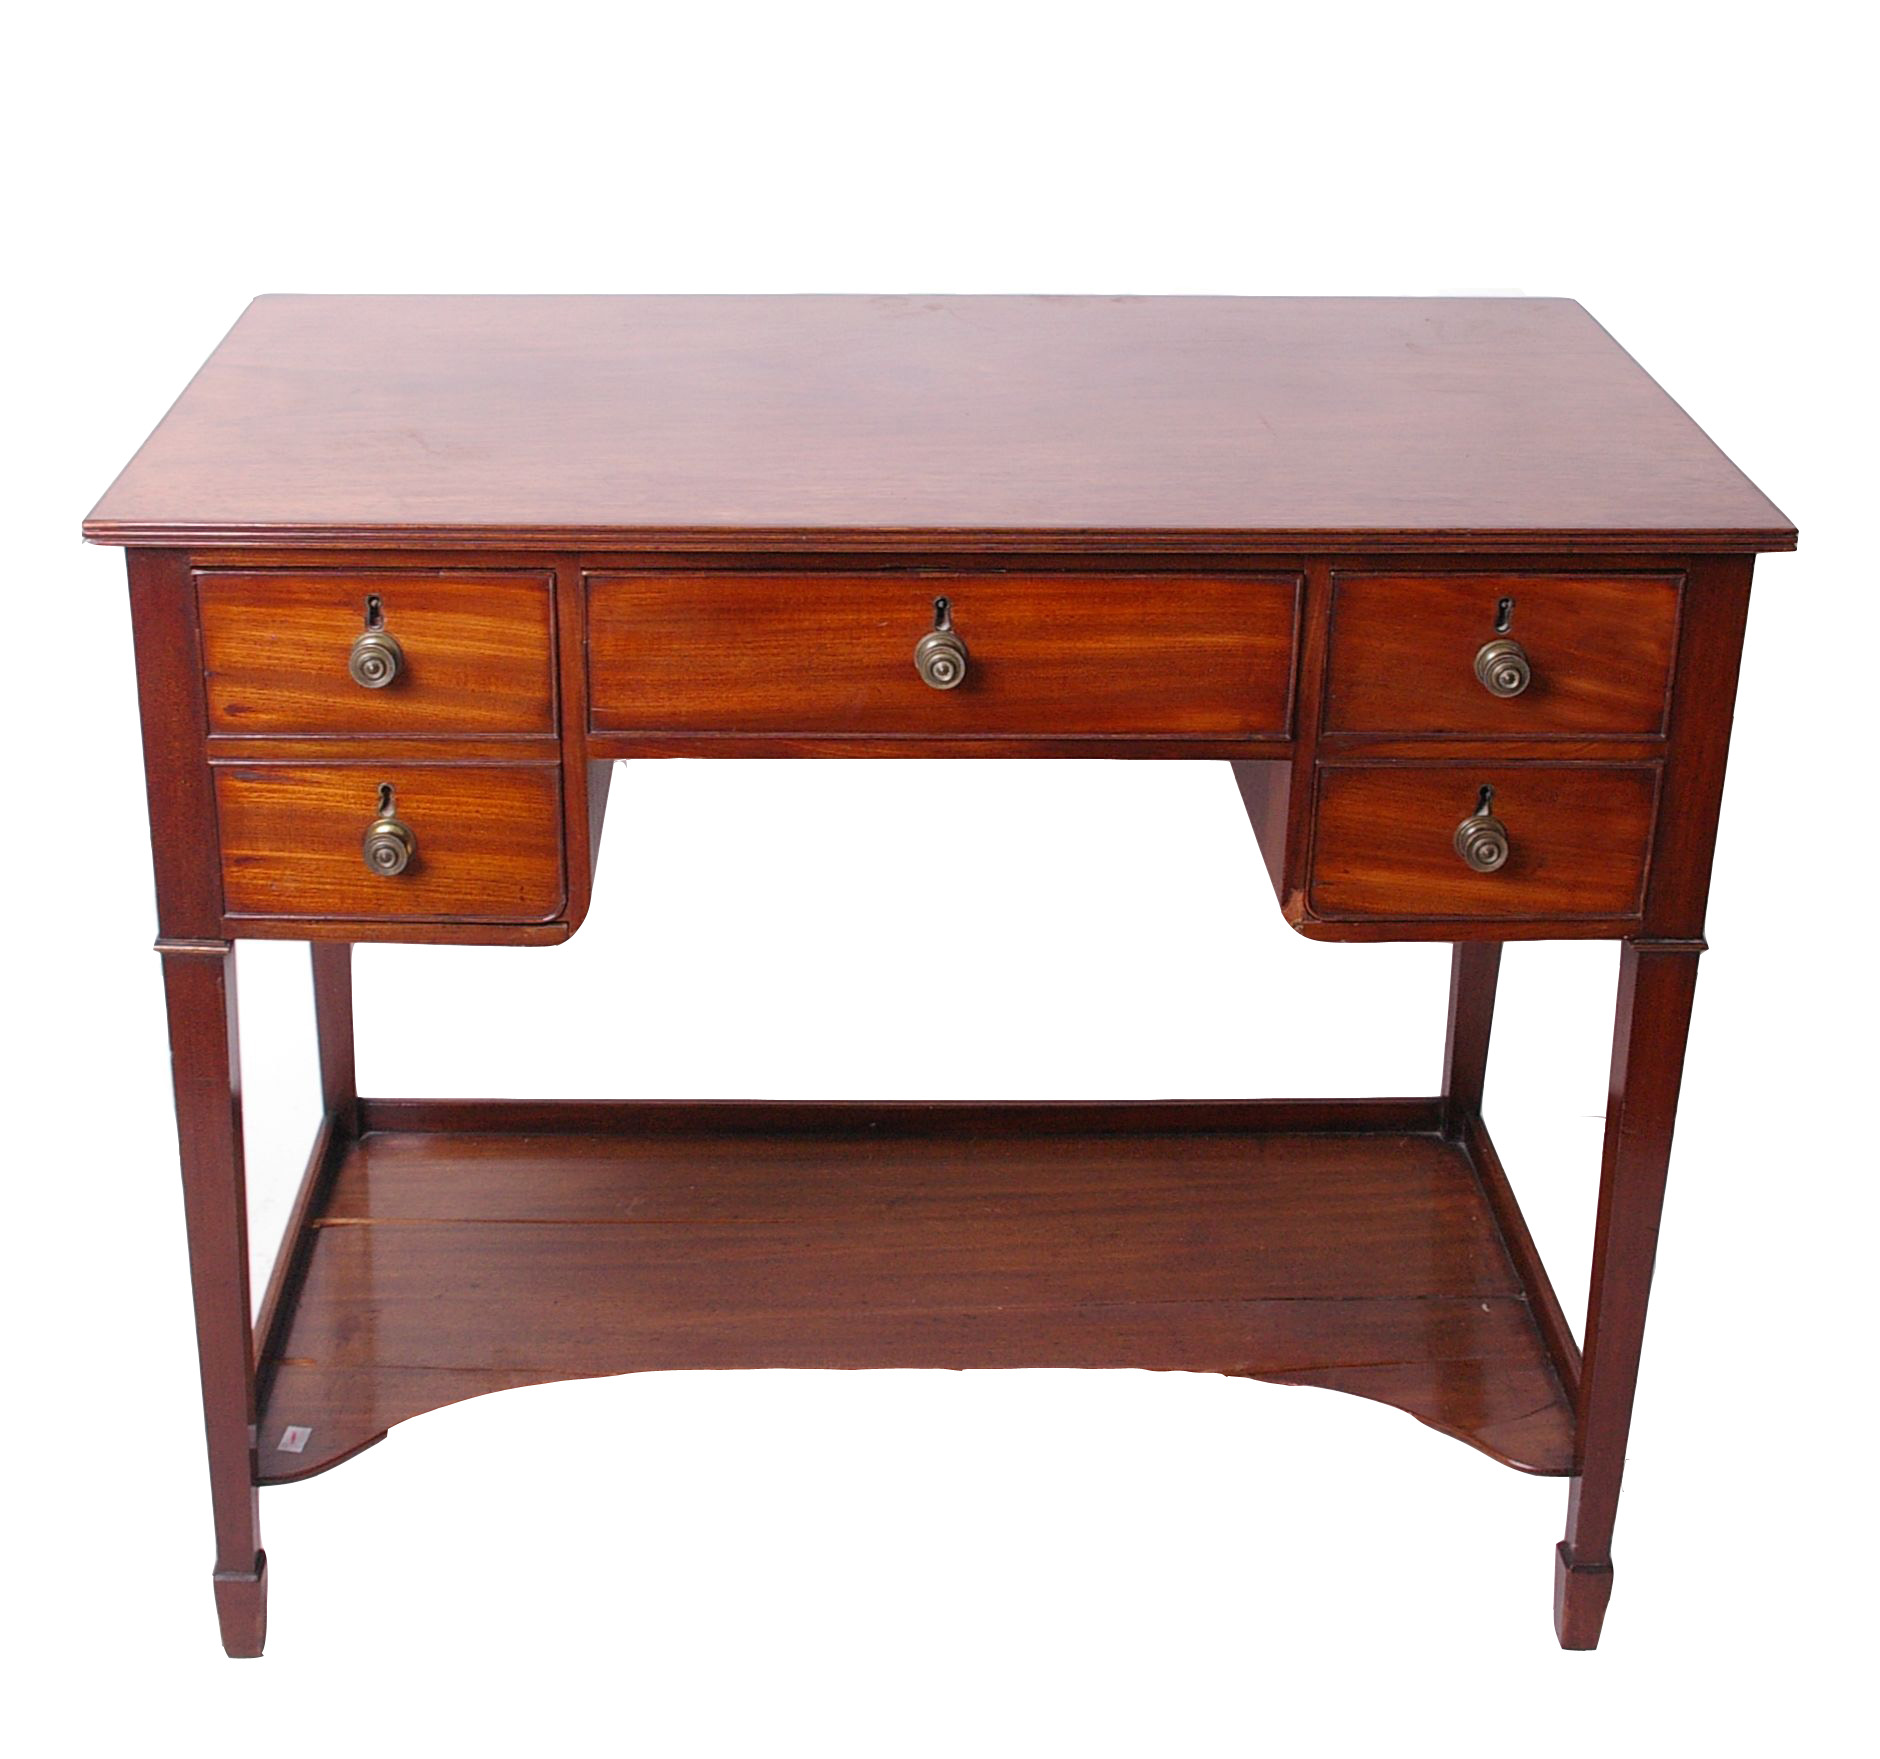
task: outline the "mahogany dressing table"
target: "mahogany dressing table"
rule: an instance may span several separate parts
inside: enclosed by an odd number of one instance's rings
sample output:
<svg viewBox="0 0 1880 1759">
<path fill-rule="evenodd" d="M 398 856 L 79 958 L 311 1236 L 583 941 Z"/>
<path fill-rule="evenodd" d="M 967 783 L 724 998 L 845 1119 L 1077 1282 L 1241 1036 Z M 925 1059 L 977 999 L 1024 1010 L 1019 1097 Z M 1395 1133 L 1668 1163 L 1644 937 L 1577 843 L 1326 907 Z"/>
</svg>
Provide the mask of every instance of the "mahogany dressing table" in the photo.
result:
<svg viewBox="0 0 1880 1759">
<path fill-rule="evenodd" d="M 1577 304 L 1553 300 L 273 297 L 253 304 L 85 523 L 88 539 L 126 546 L 214 1513 L 216 1601 L 229 1654 L 261 1652 L 267 1579 L 257 1491 L 330 1468 L 424 1410 L 525 1383 L 671 1367 L 1114 1366 L 1198 1370 L 1341 1389 L 1397 1407 L 1521 1470 L 1569 1481 L 1553 1611 L 1563 1646 L 1595 1645 L 1613 1580 L 1610 1550 L 1698 958 L 1754 553 L 1793 548 L 1794 529 Z M 368 940 L 547 945 L 573 936 L 587 910 L 613 764 L 623 758 L 830 755 L 1217 759 L 1230 767 L 1285 920 L 1314 940 L 1454 943 L 1440 1090 L 1421 1098 L 1078 1104 L 510 1103 L 361 1098 L 354 1082 L 350 946 Z M 1569 936 L 1623 944 L 1590 1302 L 1577 1339 L 1525 1227 L 1480 1109 L 1502 943 Z M 244 937 L 311 942 L 324 1118 L 257 1318 L 248 1279 L 234 964 Z"/>
</svg>

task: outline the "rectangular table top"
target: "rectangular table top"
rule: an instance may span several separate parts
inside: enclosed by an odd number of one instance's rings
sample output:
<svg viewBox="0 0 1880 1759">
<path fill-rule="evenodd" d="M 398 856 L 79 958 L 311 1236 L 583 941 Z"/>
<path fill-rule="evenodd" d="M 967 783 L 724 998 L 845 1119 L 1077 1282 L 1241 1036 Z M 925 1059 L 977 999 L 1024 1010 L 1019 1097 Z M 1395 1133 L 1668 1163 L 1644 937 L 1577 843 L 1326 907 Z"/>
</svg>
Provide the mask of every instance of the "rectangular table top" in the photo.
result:
<svg viewBox="0 0 1880 1759">
<path fill-rule="evenodd" d="M 1548 548 L 1774 550 L 1794 547 L 1793 526 L 1579 305 L 1569 300 L 1087 297 L 265 296 L 252 304 L 84 524 L 86 537 L 106 543 L 918 550 L 1109 546 L 1143 550 Z"/>
</svg>

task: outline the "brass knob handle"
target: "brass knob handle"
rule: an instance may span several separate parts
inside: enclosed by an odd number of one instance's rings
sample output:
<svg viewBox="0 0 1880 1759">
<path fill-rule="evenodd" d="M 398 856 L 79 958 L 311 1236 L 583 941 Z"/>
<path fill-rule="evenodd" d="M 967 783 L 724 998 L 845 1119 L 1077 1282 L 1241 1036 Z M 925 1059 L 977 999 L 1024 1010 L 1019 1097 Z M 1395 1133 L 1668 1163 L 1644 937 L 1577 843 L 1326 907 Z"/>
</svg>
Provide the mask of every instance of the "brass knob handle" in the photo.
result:
<svg viewBox="0 0 1880 1759">
<path fill-rule="evenodd" d="M 914 653 L 914 664 L 924 682 L 937 690 L 950 690 L 959 686 L 967 677 L 968 655 L 964 641 L 952 627 L 949 600 L 940 597 L 934 601 L 935 627 L 918 641 Z"/>
<path fill-rule="evenodd" d="M 1510 837 L 1506 826 L 1488 810 L 1490 790 L 1484 789 L 1484 799 L 1473 813 L 1458 824 L 1453 840 L 1457 854 L 1474 872 L 1489 873 L 1499 870 L 1507 861 L 1511 851 Z"/>
<path fill-rule="evenodd" d="M 399 675 L 404 663 L 402 648 L 394 636 L 382 629 L 368 629 L 355 639 L 348 660 L 348 672 L 356 683 L 367 689 L 381 689 L 391 684 Z"/>
<path fill-rule="evenodd" d="M 1532 679 L 1532 669 L 1526 652 L 1518 642 L 1506 637 L 1499 637 L 1484 644 L 1475 656 L 1474 669 L 1479 681 L 1490 694 L 1503 699 L 1517 697 L 1527 689 Z"/>
<path fill-rule="evenodd" d="M 967 673 L 968 657 L 965 645 L 957 633 L 950 630 L 937 630 L 924 635 L 916 645 L 914 663 L 923 681 L 937 690 L 951 690 L 963 682 Z"/>
<path fill-rule="evenodd" d="M 415 835 L 408 826 L 392 814 L 390 787 L 381 789 L 380 814 L 367 828 L 361 845 L 364 862 L 374 873 L 388 877 L 403 873 L 417 853 Z"/>
</svg>

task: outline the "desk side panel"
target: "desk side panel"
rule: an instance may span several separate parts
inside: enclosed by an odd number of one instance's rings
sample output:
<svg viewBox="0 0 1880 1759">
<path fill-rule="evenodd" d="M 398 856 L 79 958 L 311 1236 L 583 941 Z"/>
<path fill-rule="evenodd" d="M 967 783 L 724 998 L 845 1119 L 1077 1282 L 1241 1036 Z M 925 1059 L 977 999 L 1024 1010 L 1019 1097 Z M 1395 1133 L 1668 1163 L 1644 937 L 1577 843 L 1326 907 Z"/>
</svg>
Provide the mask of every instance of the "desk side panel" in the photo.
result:
<svg viewBox="0 0 1880 1759">
<path fill-rule="evenodd" d="M 221 880 L 213 783 L 203 752 L 207 721 L 196 597 L 188 555 L 179 551 L 134 549 L 126 553 L 160 936 L 168 940 L 217 939 L 223 936 Z"/>
</svg>

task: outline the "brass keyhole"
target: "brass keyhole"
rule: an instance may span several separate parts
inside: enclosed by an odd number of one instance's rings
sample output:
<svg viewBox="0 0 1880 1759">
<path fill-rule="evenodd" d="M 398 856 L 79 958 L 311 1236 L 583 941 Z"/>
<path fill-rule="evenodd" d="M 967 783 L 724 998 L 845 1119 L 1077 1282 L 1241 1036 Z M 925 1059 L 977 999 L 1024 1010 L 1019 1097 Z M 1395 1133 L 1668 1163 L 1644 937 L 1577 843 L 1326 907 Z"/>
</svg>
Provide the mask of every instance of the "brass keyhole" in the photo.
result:
<svg viewBox="0 0 1880 1759">
<path fill-rule="evenodd" d="M 362 842 L 362 855 L 366 865 L 374 873 L 384 877 L 392 877 L 404 872 L 416 855 L 416 838 L 410 827 L 397 818 L 394 788 L 390 783 L 381 783 L 377 789 L 377 814 L 367 829 Z"/>
<path fill-rule="evenodd" d="M 968 655 L 965 643 L 953 627 L 950 600 L 942 595 L 933 601 L 934 627 L 916 645 L 914 661 L 918 674 L 931 687 L 942 691 L 956 689 L 967 677 Z"/>
<path fill-rule="evenodd" d="M 1526 650 L 1509 635 L 1516 601 L 1511 595 L 1498 599 L 1494 622 L 1494 634 L 1476 653 L 1473 670 L 1484 689 L 1497 698 L 1508 699 L 1520 696 L 1532 682 L 1532 667 Z"/>
<path fill-rule="evenodd" d="M 379 595 L 367 595 L 365 602 L 364 629 L 352 645 L 348 659 L 349 674 L 363 689 L 382 690 L 396 681 L 404 667 L 406 657 L 396 638 L 386 629 L 383 602 Z"/>
<path fill-rule="evenodd" d="M 1455 852 L 1469 868 L 1479 873 L 1494 873 L 1505 865 L 1511 855 L 1511 841 L 1507 827 L 1492 813 L 1495 791 L 1492 785 L 1481 785 L 1473 812 L 1457 825 L 1452 839 Z"/>
</svg>

